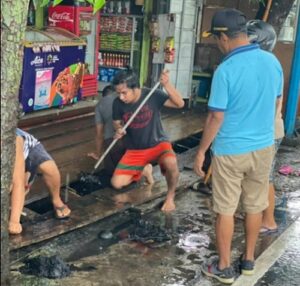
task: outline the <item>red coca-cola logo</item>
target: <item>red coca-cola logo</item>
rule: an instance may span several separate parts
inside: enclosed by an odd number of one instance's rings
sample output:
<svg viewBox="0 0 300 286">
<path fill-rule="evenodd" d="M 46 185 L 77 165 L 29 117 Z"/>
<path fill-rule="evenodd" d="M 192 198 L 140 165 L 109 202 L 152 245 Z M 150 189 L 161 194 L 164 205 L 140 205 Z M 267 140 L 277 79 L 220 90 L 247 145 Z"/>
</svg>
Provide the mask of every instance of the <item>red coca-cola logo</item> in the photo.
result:
<svg viewBox="0 0 300 286">
<path fill-rule="evenodd" d="M 73 22 L 73 20 L 70 15 L 72 13 L 65 12 L 59 13 L 55 11 L 54 11 L 50 17 L 52 18 L 49 20 L 53 20 L 66 21 Z"/>
</svg>

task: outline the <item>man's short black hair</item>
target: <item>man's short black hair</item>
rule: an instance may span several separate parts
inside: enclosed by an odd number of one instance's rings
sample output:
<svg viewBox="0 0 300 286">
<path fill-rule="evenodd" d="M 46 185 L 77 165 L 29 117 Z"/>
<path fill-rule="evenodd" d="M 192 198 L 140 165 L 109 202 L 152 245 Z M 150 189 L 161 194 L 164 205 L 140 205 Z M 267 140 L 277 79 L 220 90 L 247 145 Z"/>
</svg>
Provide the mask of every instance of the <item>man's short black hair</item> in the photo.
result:
<svg viewBox="0 0 300 286">
<path fill-rule="evenodd" d="M 114 91 L 114 90 L 113 86 L 109 85 L 105 87 L 102 92 L 102 96 L 104 97 L 108 95 L 113 93 Z"/>
<path fill-rule="evenodd" d="M 242 34 L 247 35 L 247 30 L 246 28 L 239 31 L 234 31 L 218 32 L 214 34 L 214 35 L 218 37 L 219 38 L 221 37 L 221 33 L 224 33 L 228 38 L 233 39 L 237 38 Z"/>
<path fill-rule="evenodd" d="M 113 85 L 116 86 L 120 84 L 126 84 L 128 88 L 132 89 L 141 87 L 140 86 L 139 84 L 139 80 L 135 72 L 131 69 L 126 69 L 128 70 L 119 71 L 121 72 L 117 73 L 112 82 Z"/>
</svg>

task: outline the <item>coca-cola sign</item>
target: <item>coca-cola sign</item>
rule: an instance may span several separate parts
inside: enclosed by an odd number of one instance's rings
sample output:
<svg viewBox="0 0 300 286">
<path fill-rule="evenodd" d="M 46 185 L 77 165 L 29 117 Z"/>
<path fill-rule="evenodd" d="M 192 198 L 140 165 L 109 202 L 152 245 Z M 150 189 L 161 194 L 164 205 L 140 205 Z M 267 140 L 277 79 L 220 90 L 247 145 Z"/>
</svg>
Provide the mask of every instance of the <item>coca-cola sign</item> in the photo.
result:
<svg viewBox="0 0 300 286">
<path fill-rule="evenodd" d="M 66 29 L 74 33 L 75 16 L 75 12 L 74 7 L 70 6 L 57 6 L 53 7 L 49 7 L 48 14 L 48 18 L 49 26 L 58 27 Z"/>
<path fill-rule="evenodd" d="M 66 12 L 59 13 L 55 11 L 54 11 L 50 17 L 49 21 L 50 20 L 67 21 L 72 22 L 75 20 L 71 18 L 70 13 Z"/>
</svg>

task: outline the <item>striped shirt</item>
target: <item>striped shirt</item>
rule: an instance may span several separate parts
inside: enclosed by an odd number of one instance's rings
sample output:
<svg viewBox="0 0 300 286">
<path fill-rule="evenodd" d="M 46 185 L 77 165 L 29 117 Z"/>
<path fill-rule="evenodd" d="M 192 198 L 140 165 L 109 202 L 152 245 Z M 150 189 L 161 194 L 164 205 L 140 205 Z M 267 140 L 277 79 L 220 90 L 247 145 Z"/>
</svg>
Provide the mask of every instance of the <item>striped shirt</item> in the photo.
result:
<svg viewBox="0 0 300 286">
<path fill-rule="evenodd" d="M 16 134 L 17 136 L 21 136 L 24 140 L 23 151 L 25 161 L 26 160 L 30 151 L 36 146 L 41 143 L 35 137 L 24 131 L 18 128 L 16 130 Z"/>
</svg>

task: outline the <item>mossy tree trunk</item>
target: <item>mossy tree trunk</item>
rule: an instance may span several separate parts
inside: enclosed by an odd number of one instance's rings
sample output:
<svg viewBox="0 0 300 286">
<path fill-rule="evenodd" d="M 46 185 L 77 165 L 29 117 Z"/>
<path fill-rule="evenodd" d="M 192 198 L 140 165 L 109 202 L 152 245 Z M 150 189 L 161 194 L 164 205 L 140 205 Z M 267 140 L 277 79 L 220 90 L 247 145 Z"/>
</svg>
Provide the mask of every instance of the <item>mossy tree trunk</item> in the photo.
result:
<svg viewBox="0 0 300 286">
<path fill-rule="evenodd" d="M 13 164 L 15 155 L 15 129 L 17 125 L 18 99 L 19 87 L 22 69 L 23 57 L 23 50 L 22 41 L 24 38 L 29 0 L 1 0 L 1 285 L 9 285 L 9 241 L 7 228 L 8 224 L 9 208 L 9 189 L 11 181 Z"/>
</svg>

